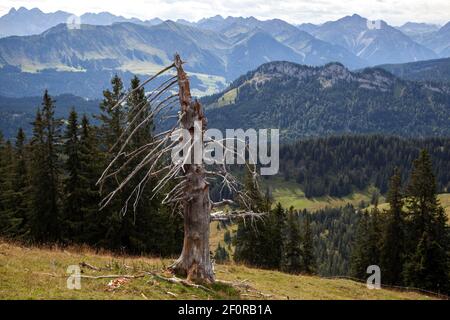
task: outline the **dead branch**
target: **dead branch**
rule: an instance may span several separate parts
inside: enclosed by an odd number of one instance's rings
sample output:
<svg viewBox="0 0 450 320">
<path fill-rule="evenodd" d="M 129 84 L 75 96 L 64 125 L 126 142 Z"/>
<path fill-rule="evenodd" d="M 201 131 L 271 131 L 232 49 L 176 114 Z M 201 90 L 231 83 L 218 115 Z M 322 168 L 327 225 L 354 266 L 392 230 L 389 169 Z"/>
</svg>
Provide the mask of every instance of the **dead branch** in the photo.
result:
<svg viewBox="0 0 450 320">
<path fill-rule="evenodd" d="M 84 275 L 80 275 L 80 278 L 93 279 L 99 279 L 116 278 L 120 278 L 133 279 L 145 277 L 145 274 L 140 274 L 138 275 L 102 275 L 96 276 Z"/>
<path fill-rule="evenodd" d="M 214 291 L 202 285 L 189 282 L 189 281 L 175 277 L 169 277 L 171 278 L 164 277 L 153 272 L 146 272 L 150 275 L 151 275 L 156 278 L 163 281 L 175 284 L 181 284 L 187 287 L 190 287 L 203 290 L 208 292 L 210 293 L 214 293 Z"/>
<path fill-rule="evenodd" d="M 79 263 L 79 265 L 81 268 L 85 267 L 90 269 L 93 270 L 97 271 L 101 271 L 101 268 L 96 267 L 90 264 L 83 261 L 84 262 Z"/>
<path fill-rule="evenodd" d="M 264 213 L 257 213 L 250 211 L 234 211 L 230 212 L 218 211 L 219 212 L 215 212 L 211 213 L 211 221 L 231 221 L 235 219 L 244 219 L 249 218 L 253 219 L 257 218 L 261 218 L 266 214 Z"/>
<path fill-rule="evenodd" d="M 236 203 L 232 200 L 228 199 L 224 199 L 218 202 L 213 202 L 211 203 L 212 207 L 212 208 L 217 207 L 219 207 L 225 205 L 233 205 Z"/>
</svg>

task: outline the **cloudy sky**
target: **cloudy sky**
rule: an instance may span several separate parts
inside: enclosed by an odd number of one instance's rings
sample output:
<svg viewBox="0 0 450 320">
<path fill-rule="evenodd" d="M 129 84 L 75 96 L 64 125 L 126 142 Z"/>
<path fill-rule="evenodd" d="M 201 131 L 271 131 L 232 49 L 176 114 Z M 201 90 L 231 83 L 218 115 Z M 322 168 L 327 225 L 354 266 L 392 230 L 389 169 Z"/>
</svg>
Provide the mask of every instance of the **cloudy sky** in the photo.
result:
<svg viewBox="0 0 450 320">
<path fill-rule="evenodd" d="M 127 17 L 137 17 L 143 19 L 158 17 L 165 19 L 174 19 L 183 18 L 191 21 L 219 14 L 223 16 L 254 16 L 261 19 L 279 18 L 294 23 L 301 23 L 306 22 L 319 23 L 330 20 L 335 20 L 343 16 L 356 13 L 373 20 L 382 19 L 393 25 L 399 25 L 407 21 L 438 23 L 442 24 L 450 21 L 450 0 L 444 0 L 258 0 L 131 0 L 127 1 L 107 0 L 30 0 L 26 1 L 16 0 L 2 0 L 0 6 L 0 15 L 6 14 L 12 6 L 16 8 L 22 6 L 29 8 L 38 7 L 45 12 L 52 12 L 58 10 L 63 10 L 80 15 L 86 12 L 97 12 L 106 11 Z"/>
</svg>

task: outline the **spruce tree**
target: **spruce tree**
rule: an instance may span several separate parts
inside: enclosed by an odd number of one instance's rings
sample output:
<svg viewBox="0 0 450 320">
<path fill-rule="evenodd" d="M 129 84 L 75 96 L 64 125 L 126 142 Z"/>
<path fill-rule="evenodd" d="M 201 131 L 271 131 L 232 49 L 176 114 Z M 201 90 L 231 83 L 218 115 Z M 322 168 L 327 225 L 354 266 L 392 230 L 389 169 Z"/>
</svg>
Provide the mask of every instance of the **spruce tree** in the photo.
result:
<svg viewBox="0 0 450 320">
<path fill-rule="evenodd" d="M 66 172 L 66 177 L 64 183 L 64 221 L 65 231 L 64 236 L 66 241 L 75 242 L 79 241 L 79 237 L 83 235 L 83 225 L 84 221 L 82 211 L 82 207 L 83 205 L 81 195 L 84 186 L 81 185 L 80 169 L 81 165 L 80 147 L 78 121 L 78 116 L 75 110 L 73 108 L 69 115 L 64 136 L 65 141 L 64 146 L 64 154 L 66 158 L 64 168 Z"/>
<path fill-rule="evenodd" d="M 380 265 L 382 229 L 382 222 L 379 210 L 376 206 L 371 212 L 364 212 L 358 226 L 355 244 L 352 251 L 351 260 L 351 275 L 359 279 L 365 279 L 367 276 L 367 268 L 372 265 Z"/>
<path fill-rule="evenodd" d="M 302 239 L 302 268 L 305 273 L 311 274 L 315 272 L 316 267 L 314 251 L 313 238 L 312 230 L 311 226 L 310 217 L 308 213 L 305 217 L 304 221 Z"/>
<path fill-rule="evenodd" d="M 28 160 L 26 145 L 26 137 L 22 128 L 19 128 L 16 138 L 15 147 L 15 154 L 14 179 L 13 183 L 15 203 L 15 217 L 21 220 L 21 224 L 19 229 L 20 237 L 22 238 L 26 238 L 28 233 L 29 227 L 28 223 L 29 217 L 29 183 Z"/>
<path fill-rule="evenodd" d="M 407 255 L 404 274 L 405 281 L 407 285 L 432 290 L 437 290 L 443 292 L 448 292 L 450 281 L 448 272 L 449 268 L 449 244 L 447 220 L 445 213 L 437 198 L 435 177 L 433 173 L 431 160 L 426 150 L 422 150 L 418 159 L 414 161 L 409 184 L 407 190 L 408 230 L 408 236 Z"/>
<path fill-rule="evenodd" d="M 0 235 L 9 238 L 15 237 L 19 232 L 21 221 L 22 220 L 15 215 L 14 188 L 14 151 L 10 141 L 3 142 L 0 139 Z"/>
<path fill-rule="evenodd" d="M 282 257 L 281 264 L 281 270 L 289 273 L 298 274 L 303 271 L 302 258 L 302 241 L 299 223 L 298 218 L 292 211 L 288 215 L 287 222 L 285 230 L 285 235 L 283 243 Z"/>
<path fill-rule="evenodd" d="M 95 132 L 95 128 L 91 126 L 86 115 L 83 115 L 81 123 L 81 131 L 79 135 L 79 180 L 80 214 L 83 220 L 81 235 L 77 240 L 83 243 L 87 243 L 93 245 L 97 245 L 104 236 L 104 230 L 102 227 L 102 217 L 99 212 L 100 194 L 99 189 L 96 183 L 101 173 L 101 162 L 98 161 L 101 157 L 98 148 L 98 144 Z"/>
<path fill-rule="evenodd" d="M 111 150 L 120 139 L 126 124 L 126 110 L 123 104 L 118 105 L 124 96 L 123 81 L 116 75 L 111 80 L 112 90 L 107 89 L 103 93 L 104 98 L 100 105 L 100 115 L 96 116 L 100 123 L 98 131 L 99 144 L 101 153 L 101 157 L 99 161 L 104 169 L 111 160 L 112 155 Z M 99 240 L 99 245 L 108 248 L 113 249 L 123 248 L 124 244 L 122 230 L 122 215 L 120 211 L 125 200 L 126 195 L 122 191 L 120 196 L 116 197 L 109 205 L 100 212 L 102 222 L 100 226 L 104 231 L 104 236 Z M 101 191 L 103 195 L 109 194 L 115 187 L 116 182 L 114 178 L 111 178 Z M 115 164 L 114 169 L 119 169 L 123 163 L 123 159 L 119 159 Z"/>
<path fill-rule="evenodd" d="M 404 206 L 403 196 L 401 188 L 401 176 L 399 170 L 395 169 L 394 174 L 391 178 L 387 197 L 387 201 L 390 205 L 389 210 L 385 211 L 386 219 L 386 224 L 384 228 L 383 235 L 381 253 L 381 259 L 382 281 L 387 284 L 399 285 L 402 284 L 402 274 L 404 261 L 405 227 L 403 206 Z"/>
<path fill-rule="evenodd" d="M 31 233 L 32 239 L 38 242 L 60 241 L 60 188 L 59 184 L 60 168 L 57 147 L 60 143 L 59 130 L 60 122 L 54 118 L 54 103 L 47 91 L 45 91 L 42 104 L 42 111 L 38 109 L 35 121 L 34 120 L 33 137 L 31 143 L 31 206 L 31 215 L 30 219 Z"/>
</svg>

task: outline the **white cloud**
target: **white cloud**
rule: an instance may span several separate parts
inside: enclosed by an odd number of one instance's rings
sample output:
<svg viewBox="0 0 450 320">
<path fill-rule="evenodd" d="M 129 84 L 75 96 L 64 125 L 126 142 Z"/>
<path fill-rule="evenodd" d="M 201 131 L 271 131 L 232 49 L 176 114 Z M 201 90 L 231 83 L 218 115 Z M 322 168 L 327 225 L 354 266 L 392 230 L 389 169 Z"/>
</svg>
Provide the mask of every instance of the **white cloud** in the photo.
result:
<svg viewBox="0 0 450 320">
<path fill-rule="evenodd" d="M 354 0 L 257 0 L 141 0 L 125 1 L 97 0 L 79 0 L 75 1 L 61 0 L 41 0 L 37 1 L 25 0 L 2 0 L 0 7 L 0 15 L 6 14 L 10 8 L 23 6 L 27 8 L 38 7 L 45 12 L 52 12 L 58 10 L 63 10 L 77 14 L 106 11 L 128 17 L 137 17 L 143 19 L 150 19 L 156 17 L 164 19 L 176 19 L 181 18 L 189 20 L 194 20 L 219 14 L 223 16 L 254 16 L 261 19 L 279 18 L 294 23 L 312 22 L 319 23 L 330 20 L 335 20 L 347 15 L 357 13 L 370 19 L 383 19 L 394 25 L 399 25 L 407 21 L 428 22 L 444 24 L 450 20 L 450 0 Z"/>
</svg>

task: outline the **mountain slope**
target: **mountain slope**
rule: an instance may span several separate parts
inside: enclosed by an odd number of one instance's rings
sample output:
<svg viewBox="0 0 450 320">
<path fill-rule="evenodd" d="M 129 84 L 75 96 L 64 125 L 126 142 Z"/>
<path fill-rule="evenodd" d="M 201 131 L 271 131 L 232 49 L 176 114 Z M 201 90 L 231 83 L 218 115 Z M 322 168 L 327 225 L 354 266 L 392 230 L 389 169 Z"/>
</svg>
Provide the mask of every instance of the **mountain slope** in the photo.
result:
<svg viewBox="0 0 450 320">
<path fill-rule="evenodd" d="M 237 80 L 224 92 L 202 99 L 208 110 L 207 114 L 210 127 L 222 129 L 229 128 L 279 128 L 283 141 L 291 140 L 301 137 L 348 133 L 379 133 L 418 137 L 427 136 L 450 135 L 450 87 L 446 85 L 429 85 L 413 82 L 403 81 L 382 69 L 368 69 L 354 74 L 340 64 L 329 64 L 323 67 L 309 67 L 287 62 L 271 62 L 263 65 Z"/>
<path fill-rule="evenodd" d="M 423 41 L 423 45 L 424 45 L 432 49 L 441 57 L 450 57 L 450 22 L 445 25 L 435 33 L 431 34 L 427 39 Z"/>
<path fill-rule="evenodd" d="M 311 65 L 319 65 L 333 61 L 341 62 L 351 68 L 357 68 L 366 65 L 366 63 L 344 48 L 318 39 L 306 32 L 280 19 L 274 19 L 261 21 L 253 17 L 244 18 L 242 17 L 228 17 L 224 19 L 219 15 L 214 17 L 200 20 L 196 25 L 197 27 L 214 31 L 224 35 L 229 38 L 232 43 L 238 43 L 244 41 L 256 33 L 264 32 L 272 37 L 277 41 L 294 50 L 300 56 L 296 60 L 282 59 L 299 63 Z"/>
<path fill-rule="evenodd" d="M 359 57 L 366 60 L 372 65 L 387 63 L 399 63 L 437 58 L 436 54 L 431 50 L 413 41 L 407 36 L 400 31 L 390 26 L 383 21 L 379 21 L 373 25 L 366 19 L 356 14 L 354 15 L 345 17 L 336 21 L 328 22 L 313 31 L 313 35 L 322 40 L 344 47 Z"/>
<path fill-rule="evenodd" d="M 15 35 L 20 36 L 38 34 L 60 23 L 65 23 L 71 14 L 67 12 L 59 11 L 52 13 L 45 13 L 37 8 L 31 9 L 29 10 L 23 7 L 18 9 L 12 8 L 8 13 L 0 18 L 0 37 L 3 37 Z"/>
<path fill-rule="evenodd" d="M 415 62 L 408 63 L 402 64 L 394 64 L 382 65 L 378 66 L 399 77 L 407 80 L 422 81 L 426 81 L 443 82 L 450 83 L 450 58 L 445 58 L 443 59 L 439 59 Z"/>
<path fill-rule="evenodd" d="M 397 28 L 399 30 L 409 37 L 413 40 L 422 45 L 425 39 L 431 36 L 439 30 L 440 26 L 435 24 L 421 23 L 408 22 Z"/>
<path fill-rule="evenodd" d="M 60 11 L 49 13 L 43 13 L 39 8 L 27 9 L 23 7 L 17 9 L 13 8 L 5 15 L 0 18 L 0 37 L 15 36 L 23 36 L 39 34 L 59 24 L 67 22 L 70 17 L 74 16 L 72 13 Z M 122 16 L 117 16 L 107 12 L 101 12 L 99 13 L 86 13 L 80 16 L 79 19 L 80 23 L 84 24 L 99 25 L 110 25 L 114 23 L 125 22 L 130 22 L 138 24 L 151 25 L 155 25 L 164 22 L 157 18 L 145 21 L 135 18 L 131 18 L 129 19 Z"/>
<path fill-rule="evenodd" d="M 343 279 L 328 279 L 315 276 L 292 275 L 270 270 L 264 270 L 236 265 L 216 265 L 217 277 L 221 280 L 240 282 L 244 279 L 248 289 L 242 291 L 222 284 L 210 285 L 211 291 L 165 282 L 158 278 L 147 275 L 124 281 L 116 290 L 107 285 L 113 279 L 82 279 L 82 290 L 67 290 L 67 269 L 69 265 L 78 265 L 81 261 L 109 270 L 113 265 L 114 273 L 139 275 L 148 270 L 163 274 L 164 265 L 171 264 L 169 259 L 153 259 L 144 257 L 114 256 L 105 253 L 96 255 L 93 251 L 67 248 L 63 251 L 55 249 L 45 249 L 20 247 L 16 245 L 0 242 L 0 280 L 2 284 L 0 288 L 0 299 L 111 299 L 115 300 L 154 299 L 168 300 L 173 299 L 280 299 L 362 299 L 415 299 L 426 300 L 434 298 L 420 293 L 385 289 L 377 290 L 369 290 L 365 284 Z M 83 274 L 96 276 L 110 274 L 111 272 L 94 271 L 84 268 Z"/>
</svg>

